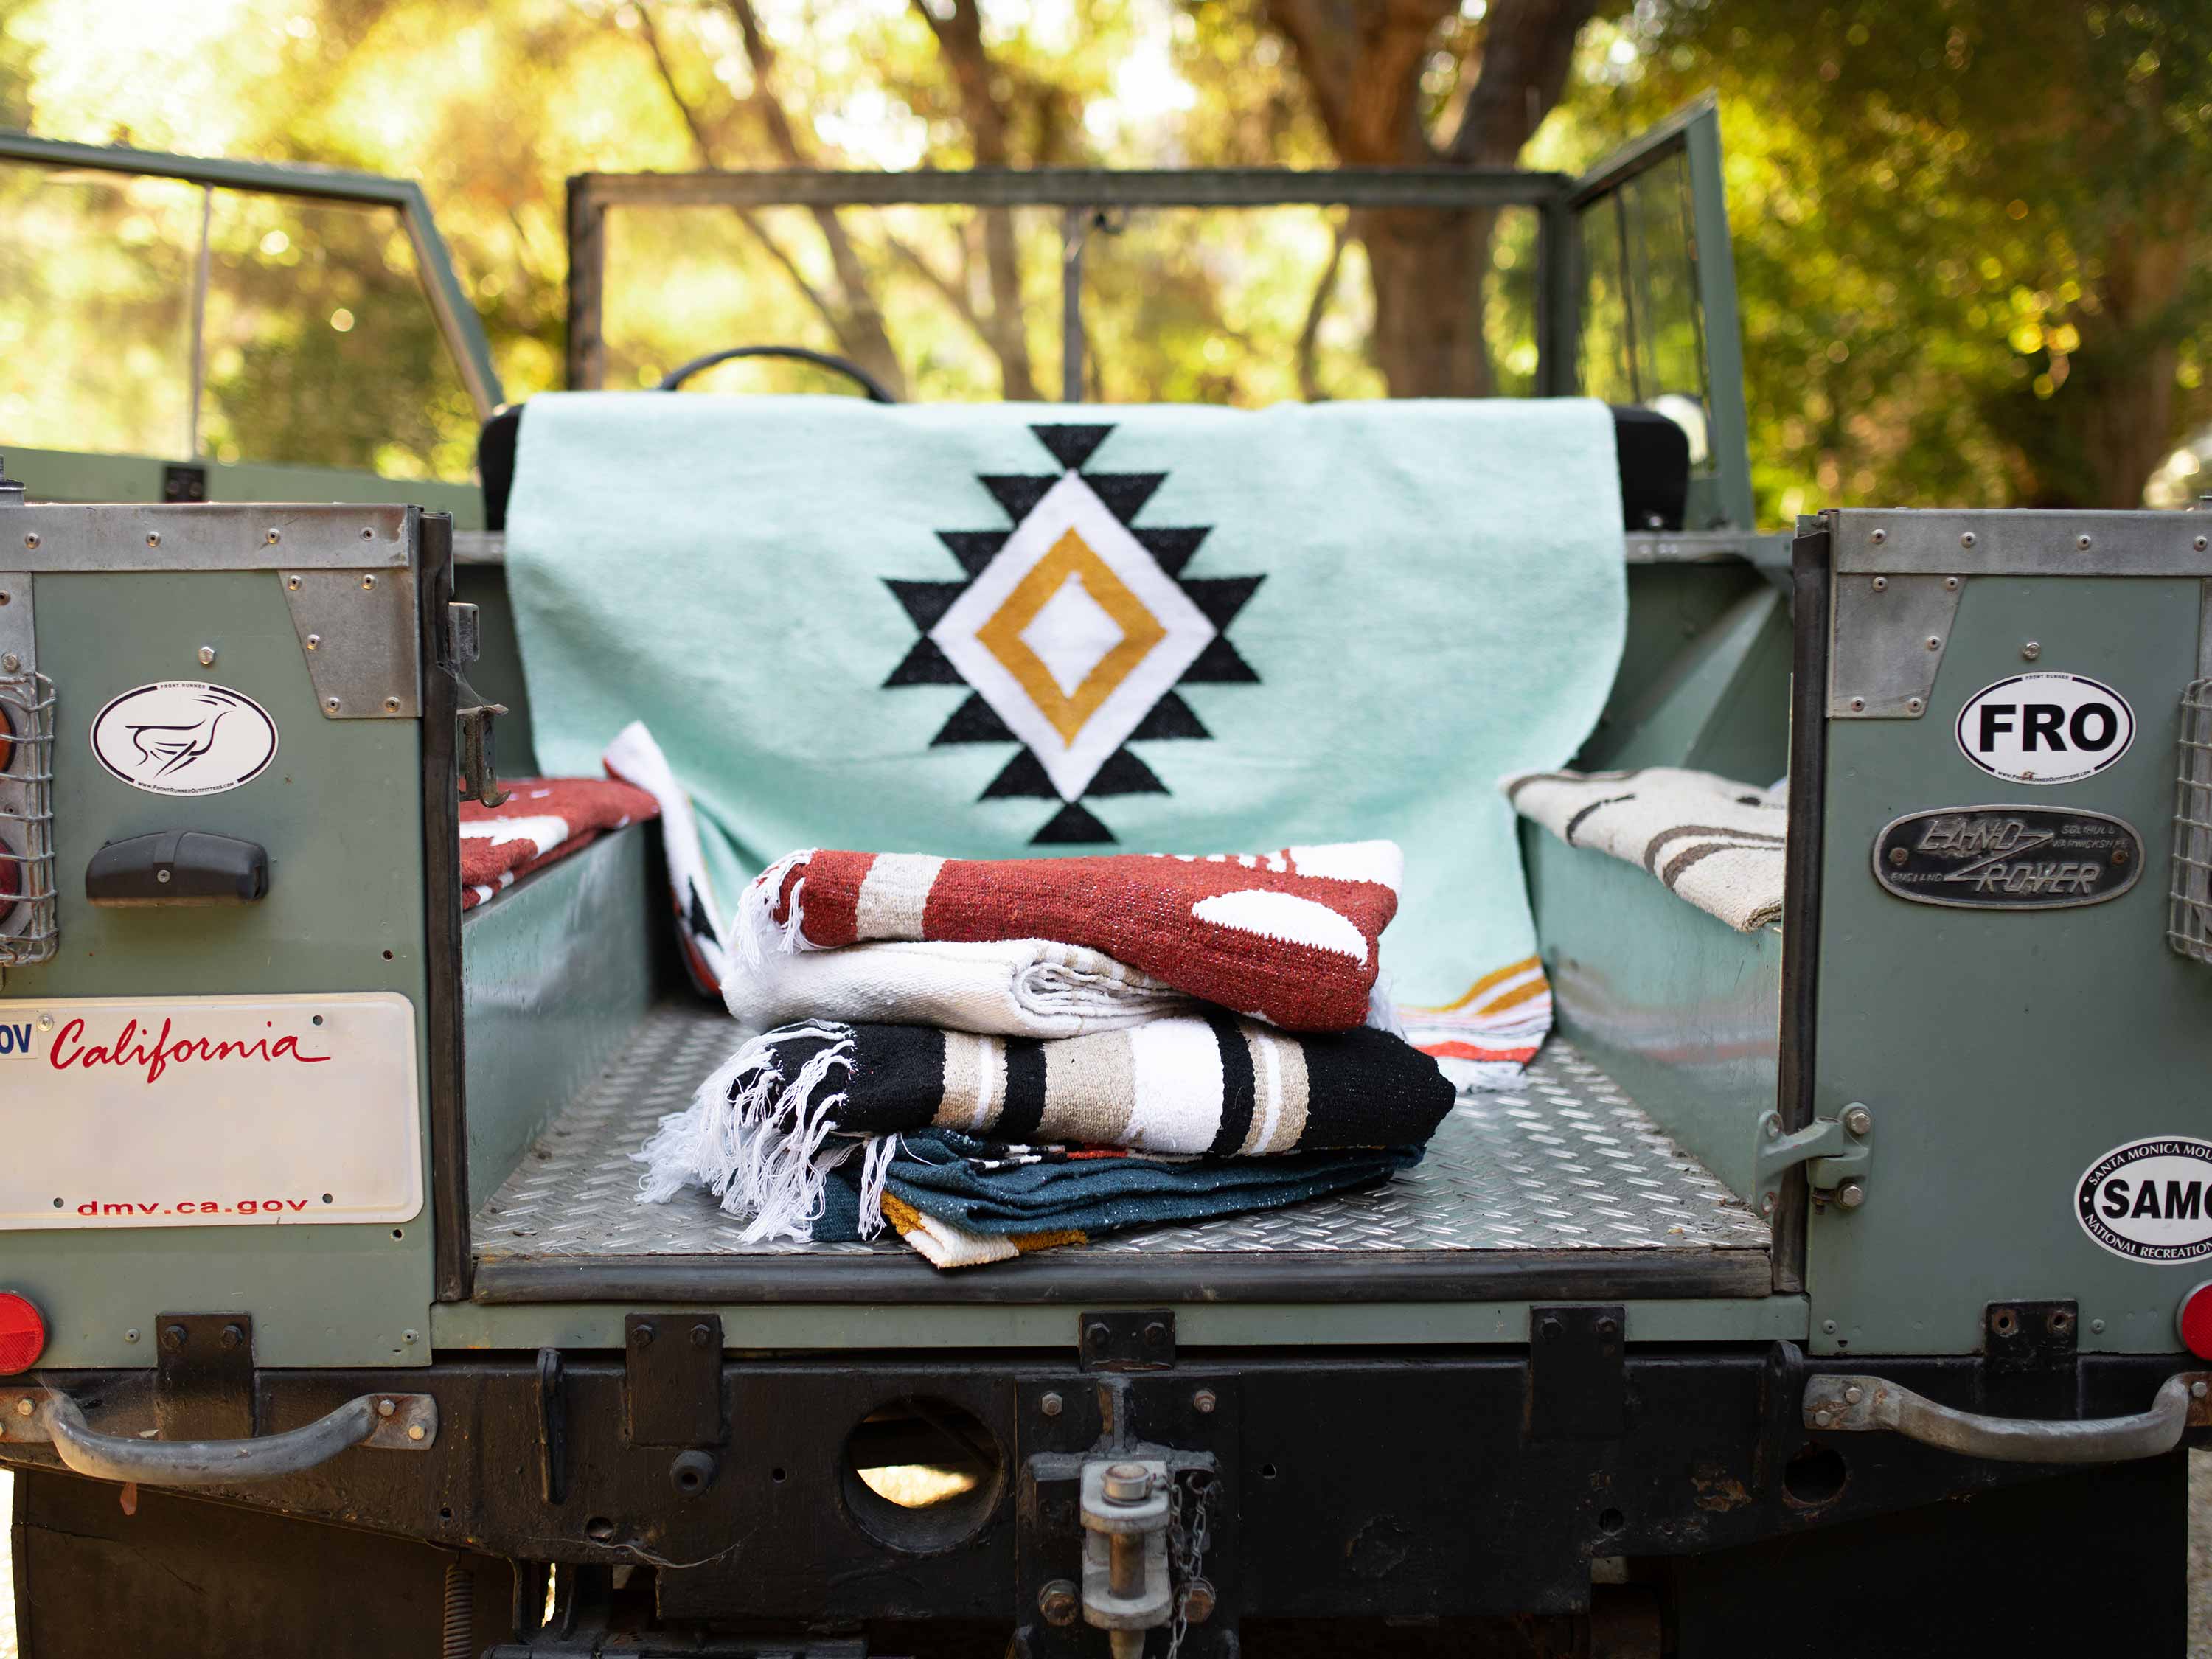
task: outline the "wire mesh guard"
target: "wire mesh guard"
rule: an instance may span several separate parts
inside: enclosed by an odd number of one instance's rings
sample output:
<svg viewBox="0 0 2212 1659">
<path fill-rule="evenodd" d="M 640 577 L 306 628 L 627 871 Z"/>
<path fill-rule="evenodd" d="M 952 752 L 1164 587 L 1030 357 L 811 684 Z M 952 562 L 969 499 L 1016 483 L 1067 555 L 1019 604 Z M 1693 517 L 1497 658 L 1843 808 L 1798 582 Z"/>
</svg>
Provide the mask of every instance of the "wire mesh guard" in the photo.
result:
<svg viewBox="0 0 2212 1659">
<path fill-rule="evenodd" d="M 2181 700 L 2177 781 L 2177 800 L 2168 931 L 2169 944 L 2179 955 L 2201 962 L 2212 963 L 2212 679 L 2197 679 L 2187 687 Z"/>
<path fill-rule="evenodd" d="M 52 681 L 37 673 L 0 676 L 0 971 L 51 959 L 58 947 L 57 889 L 52 801 L 55 690 Z"/>
</svg>

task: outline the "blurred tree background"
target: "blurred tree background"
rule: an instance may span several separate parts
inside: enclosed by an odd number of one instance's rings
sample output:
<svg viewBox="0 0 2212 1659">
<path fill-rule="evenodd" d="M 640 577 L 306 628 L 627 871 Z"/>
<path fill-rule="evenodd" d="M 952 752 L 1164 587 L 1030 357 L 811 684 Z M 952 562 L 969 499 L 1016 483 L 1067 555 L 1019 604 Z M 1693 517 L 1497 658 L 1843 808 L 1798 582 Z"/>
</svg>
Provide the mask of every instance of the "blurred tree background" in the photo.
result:
<svg viewBox="0 0 2212 1659">
<path fill-rule="evenodd" d="M 2041 5 L 2014 0 L 0 0 L 0 123 L 52 137 L 390 172 L 423 181 L 513 398 L 562 379 L 564 178 L 575 172 L 699 167 L 1524 164 L 1575 171 L 1709 86 L 1721 97 L 1761 521 L 1832 503 L 2123 505 L 2194 495 L 2192 438 L 2212 417 L 2212 6 Z M 395 475 L 465 476 L 474 421 L 414 289 L 412 257 L 388 215 L 0 167 L 0 436 L 36 445 L 373 465 Z M 1231 400 L 1528 391 L 1534 369 L 1531 216 L 1281 211 L 1137 215 L 1093 234 L 1085 255 L 1091 396 Z M 721 345 L 774 340 L 842 352 L 909 398 L 1032 398 L 1059 387 L 1059 228 L 1046 214 L 624 211 L 611 224 L 605 383 L 649 386 L 678 362 Z M 205 387 L 191 405 L 186 301 L 203 234 L 210 253 Z M 799 368 L 718 369 L 710 385 L 758 389 L 826 386 Z"/>
</svg>

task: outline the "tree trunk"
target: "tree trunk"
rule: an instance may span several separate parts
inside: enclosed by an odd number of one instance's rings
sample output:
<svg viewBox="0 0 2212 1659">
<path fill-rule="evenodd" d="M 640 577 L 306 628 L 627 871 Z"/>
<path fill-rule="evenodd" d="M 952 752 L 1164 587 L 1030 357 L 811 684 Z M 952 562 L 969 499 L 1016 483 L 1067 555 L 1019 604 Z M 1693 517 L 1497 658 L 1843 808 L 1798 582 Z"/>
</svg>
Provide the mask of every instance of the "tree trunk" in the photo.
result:
<svg viewBox="0 0 2212 1659">
<path fill-rule="evenodd" d="M 1491 395 L 1494 383 L 1484 331 L 1483 282 L 1488 268 L 1494 215 L 1487 211 L 1449 214 L 1431 210 L 1386 210 L 1355 214 L 1352 225 L 1367 252 L 1375 309 L 1370 352 L 1394 397 L 1480 397 Z"/>
</svg>

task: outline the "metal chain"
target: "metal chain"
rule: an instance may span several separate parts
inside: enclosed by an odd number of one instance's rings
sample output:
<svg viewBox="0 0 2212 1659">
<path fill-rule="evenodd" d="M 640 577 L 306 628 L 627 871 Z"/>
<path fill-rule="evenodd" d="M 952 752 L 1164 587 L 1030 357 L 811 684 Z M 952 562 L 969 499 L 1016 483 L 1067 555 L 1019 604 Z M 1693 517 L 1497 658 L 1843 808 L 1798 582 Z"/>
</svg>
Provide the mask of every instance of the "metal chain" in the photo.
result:
<svg viewBox="0 0 2212 1659">
<path fill-rule="evenodd" d="M 1199 1578 L 1209 1530 L 1209 1506 L 1205 1492 L 1195 1493 L 1194 1517 L 1187 1529 L 1183 1523 L 1184 1484 L 1180 1480 L 1172 1483 L 1169 1538 L 1171 1574 L 1180 1583 L 1175 1595 L 1170 1639 L 1164 1659 L 1176 1659 L 1188 1627 L 1188 1604 L 1193 1583 Z"/>
</svg>

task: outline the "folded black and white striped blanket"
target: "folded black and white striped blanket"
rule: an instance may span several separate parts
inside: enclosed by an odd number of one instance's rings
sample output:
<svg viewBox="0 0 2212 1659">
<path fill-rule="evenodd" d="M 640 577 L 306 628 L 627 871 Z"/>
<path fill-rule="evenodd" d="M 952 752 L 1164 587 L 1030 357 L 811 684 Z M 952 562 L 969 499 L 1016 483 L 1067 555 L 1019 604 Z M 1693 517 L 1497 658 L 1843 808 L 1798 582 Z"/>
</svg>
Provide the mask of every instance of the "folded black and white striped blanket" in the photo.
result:
<svg viewBox="0 0 2212 1659">
<path fill-rule="evenodd" d="M 1398 1036 L 1370 1027 L 1328 1034 L 1298 1034 L 1218 1011 L 1060 1040 L 982 1036 L 915 1025 L 812 1022 L 785 1027 L 752 1040 L 702 1085 L 688 1110 L 668 1117 L 637 1158 L 649 1167 L 640 1186 L 644 1201 L 661 1201 L 690 1185 L 719 1196 L 724 1211 L 750 1218 L 745 1238 L 809 1237 L 830 1170 L 861 1153 L 860 1224 L 866 1233 L 880 1228 L 883 1182 L 900 1134 L 937 1127 L 1003 1142 L 1086 1144 L 1182 1156 L 1247 1157 L 1357 1147 L 1412 1147 L 1425 1144 L 1452 1107 L 1455 1092 L 1434 1060 Z"/>
</svg>

